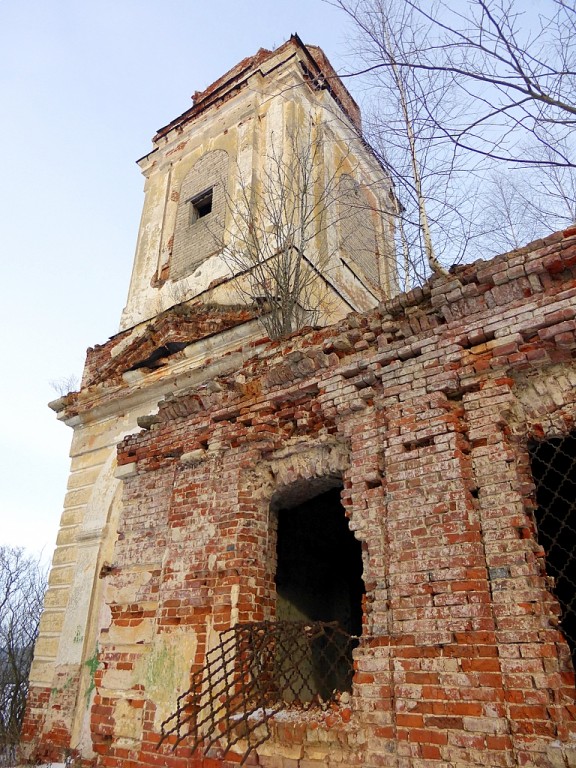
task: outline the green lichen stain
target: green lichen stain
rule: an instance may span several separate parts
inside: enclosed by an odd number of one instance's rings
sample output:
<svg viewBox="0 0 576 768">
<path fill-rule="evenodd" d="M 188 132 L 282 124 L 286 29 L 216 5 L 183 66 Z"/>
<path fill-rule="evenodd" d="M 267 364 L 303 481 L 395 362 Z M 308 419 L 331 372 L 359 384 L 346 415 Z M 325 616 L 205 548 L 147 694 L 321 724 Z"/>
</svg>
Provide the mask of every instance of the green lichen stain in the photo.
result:
<svg viewBox="0 0 576 768">
<path fill-rule="evenodd" d="M 51 695 L 56 695 L 64 692 L 68 690 L 72 686 L 75 681 L 74 676 L 70 675 L 61 687 L 55 687 L 51 688 Z"/>
<path fill-rule="evenodd" d="M 84 637 L 81 631 L 81 630 L 80 626 L 78 626 L 75 633 L 73 640 L 74 643 L 80 643 L 83 641 Z"/>
<path fill-rule="evenodd" d="M 153 650 L 149 658 L 146 670 L 146 686 L 148 690 L 170 689 L 176 684 L 176 673 L 175 650 L 164 647 Z"/>
<path fill-rule="evenodd" d="M 89 668 L 89 684 L 85 694 L 86 700 L 86 708 L 88 708 L 91 694 L 95 687 L 95 675 L 100 663 L 98 657 L 99 650 L 96 644 L 94 655 L 85 662 L 85 666 Z"/>
</svg>

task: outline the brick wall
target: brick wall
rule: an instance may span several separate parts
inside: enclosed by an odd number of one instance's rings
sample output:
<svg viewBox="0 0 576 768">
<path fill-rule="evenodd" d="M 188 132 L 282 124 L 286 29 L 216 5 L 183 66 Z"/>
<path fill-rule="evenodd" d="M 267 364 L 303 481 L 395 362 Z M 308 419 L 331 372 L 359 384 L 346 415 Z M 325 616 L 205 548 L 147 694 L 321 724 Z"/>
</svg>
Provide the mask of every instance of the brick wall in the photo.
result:
<svg viewBox="0 0 576 768">
<path fill-rule="evenodd" d="M 286 713 L 272 721 L 272 737 L 251 754 L 246 764 L 277 768 L 312 768 L 316 766 L 536 766 L 544 768 L 575 764 L 574 674 L 533 522 L 534 490 L 527 454 L 529 440 L 572 430 L 576 413 L 576 230 L 568 230 L 496 259 L 459 268 L 364 315 L 352 315 L 336 326 L 297 334 L 247 361 L 241 369 L 161 402 L 152 427 L 123 439 L 117 461 L 124 469 L 123 509 L 113 564 L 105 578 L 109 623 L 102 631 L 91 730 L 98 766 L 230 766 L 238 763 L 243 745 L 226 755 L 213 748 L 208 756 L 191 755 L 185 740 L 173 753 L 167 745 L 156 751 L 161 724 L 223 630 L 235 623 L 275 617 L 273 499 L 329 478 L 338 480 L 350 529 L 362 545 L 365 593 L 362 637 L 354 655 L 355 673 L 351 695 L 325 710 Z M 48 733 L 39 742 L 50 745 Z"/>
<path fill-rule="evenodd" d="M 228 162 L 228 154 L 221 149 L 205 153 L 194 165 L 185 178 L 178 193 L 179 199 L 175 226 L 173 248 L 170 266 L 170 279 L 175 280 L 189 276 L 206 259 L 221 248 L 226 212 L 226 193 Z M 209 188 L 213 188 L 212 211 L 207 216 L 195 220 L 191 213 L 191 199 Z"/>
<path fill-rule="evenodd" d="M 155 364 L 159 365 L 164 357 L 168 358 L 187 345 L 199 340 L 208 338 L 252 319 L 256 316 L 256 312 L 252 307 L 219 305 L 211 306 L 208 312 L 205 304 L 189 302 L 155 316 L 153 320 L 117 334 L 105 344 L 88 349 L 82 384 L 83 388 L 88 390 L 95 385 L 105 382 L 109 385 L 120 382 L 123 374 L 155 358 Z M 122 349 L 122 353 L 118 354 L 118 349 Z"/>
</svg>

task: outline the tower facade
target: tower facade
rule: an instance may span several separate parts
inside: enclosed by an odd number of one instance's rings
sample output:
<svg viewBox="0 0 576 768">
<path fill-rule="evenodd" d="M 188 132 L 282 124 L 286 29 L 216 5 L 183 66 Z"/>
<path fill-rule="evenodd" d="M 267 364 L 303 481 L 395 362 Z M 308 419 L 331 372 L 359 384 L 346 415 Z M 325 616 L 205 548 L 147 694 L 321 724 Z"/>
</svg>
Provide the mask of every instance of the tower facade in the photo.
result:
<svg viewBox="0 0 576 768">
<path fill-rule="evenodd" d="M 132 327 L 181 301 L 200 297 L 204 303 L 229 304 L 259 302 L 288 290 L 301 306 L 303 322 L 334 322 L 349 312 L 365 310 L 393 292 L 395 284 L 395 265 L 392 248 L 391 187 L 386 173 L 362 140 L 359 109 L 318 47 L 303 45 L 295 35 L 275 52 L 263 50 L 243 61 L 202 92 L 194 94 L 192 108 L 157 133 L 152 151 L 138 162 L 146 179 L 146 194 L 128 300 L 122 316 L 121 329 Z M 296 261 L 305 273 L 295 286 Z"/>
</svg>

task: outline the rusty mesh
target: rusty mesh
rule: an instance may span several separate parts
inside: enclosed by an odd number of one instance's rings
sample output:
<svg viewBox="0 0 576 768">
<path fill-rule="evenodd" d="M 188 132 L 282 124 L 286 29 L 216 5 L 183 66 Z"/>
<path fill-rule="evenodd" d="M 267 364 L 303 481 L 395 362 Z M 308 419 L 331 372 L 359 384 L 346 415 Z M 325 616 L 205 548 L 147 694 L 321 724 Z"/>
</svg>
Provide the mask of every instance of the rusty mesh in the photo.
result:
<svg viewBox="0 0 576 768">
<path fill-rule="evenodd" d="M 162 734 L 159 745 L 167 739 L 174 749 L 185 739 L 189 741 L 192 753 L 202 747 L 206 754 L 216 743 L 225 752 L 243 738 L 246 742 L 242 765 L 252 750 L 272 736 L 268 721 L 282 709 L 324 707 L 337 699 L 339 694 L 351 689 L 353 673 L 352 650 L 358 642 L 357 638 L 344 632 L 336 622 L 310 622 L 266 621 L 239 624 L 219 634 L 219 644 L 207 653 L 204 668 L 193 675 L 191 688 L 178 698 L 175 712 L 162 723 Z"/>
<path fill-rule="evenodd" d="M 560 607 L 559 625 L 569 645 L 573 662 L 576 667 L 576 431 L 565 436 L 534 442 L 529 447 L 532 473 L 536 487 L 536 497 L 537 507 L 535 513 L 538 541 L 545 553 L 545 566 L 548 584 Z"/>
</svg>

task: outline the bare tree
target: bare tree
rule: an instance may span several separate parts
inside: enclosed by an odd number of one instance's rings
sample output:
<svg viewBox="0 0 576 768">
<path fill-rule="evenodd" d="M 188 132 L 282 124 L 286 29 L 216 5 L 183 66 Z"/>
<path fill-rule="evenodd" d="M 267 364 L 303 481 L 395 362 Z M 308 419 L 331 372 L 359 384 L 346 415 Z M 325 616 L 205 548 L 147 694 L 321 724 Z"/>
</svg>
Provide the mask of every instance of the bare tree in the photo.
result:
<svg viewBox="0 0 576 768">
<path fill-rule="evenodd" d="M 537 238 L 547 231 L 561 229 L 572 224 L 576 219 L 576 177 L 570 168 L 553 166 L 514 173 L 493 173 L 484 186 L 482 194 L 483 205 L 482 224 L 484 231 L 489 232 L 492 245 L 501 252 L 517 248 Z"/>
<path fill-rule="evenodd" d="M 335 0 L 335 4 L 352 16 L 357 27 L 356 54 L 366 65 L 369 75 L 366 81 L 371 96 L 364 123 L 366 135 L 394 179 L 398 201 L 396 235 L 404 266 L 404 288 L 421 281 L 429 272 L 444 273 L 446 264 L 460 260 L 465 256 L 474 233 L 474 196 L 470 194 L 470 187 L 474 182 L 474 170 L 440 130 L 431 116 L 449 115 L 455 107 L 454 85 L 450 77 L 442 71 L 417 72 L 403 65 L 412 52 L 427 46 L 428 27 L 409 4 L 392 0 L 365 0 L 358 2 Z"/>
<path fill-rule="evenodd" d="M 450 79 L 457 93 L 458 109 L 437 114 L 430 110 L 430 118 L 441 132 L 461 149 L 494 159 L 516 164 L 574 166 L 576 158 L 570 137 L 576 122 L 576 10 L 573 0 L 543 0 L 538 14 L 518 10 L 519 4 L 513 0 L 471 0 L 467 3 L 441 0 L 432 5 L 424 0 L 397 0 L 393 5 L 409 10 L 423 25 L 426 32 L 426 43 L 403 48 L 403 54 L 394 65 L 411 71 L 418 77 L 427 77 L 430 72 L 441 73 Z M 376 0 L 336 0 L 335 4 L 342 8 L 362 27 L 381 3 Z M 383 56 L 380 61 L 369 61 L 358 72 L 374 72 L 390 68 L 389 56 Z"/>
<path fill-rule="evenodd" d="M 63 397 L 71 392 L 77 391 L 80 386 L 80 381 L 77 375 L 73 374 L 55 380 L 49 381 L 50 385 L 55 392 L 57 392 L 60 397 Z"/>
<path fill-rule="evenodd" d="M 11 759 L 18 743 L 24 714 L 28 689 L 28 679 L 35 641 L 37 636 L 46 583 L 46 574 L 38 560 L 25 554 L 23 549 L 0 545 L 0 759 Z"/>
<path fill-rule="evenodd" d="M 224 259 L 233 273 L 240 276 L 237 285 L 248 301 L 258 307 L 261 320 L 271 338 L 282 338 L 306 324 L 314 324 L 320 316 L 330 315 L 330 300 L 329 291 L 324 278 L 330 273 L 332 253 L 325 234 L 344 214 L 337 204 L 341 196 L 339 178 L 348 159 L 347 154 L 332 168 L 327 161 L 325 125 L 312 124 L 287 130 L 284 138 L 271 135 L 271 149 L 263 159 L 260 177 L 245 176 L 239 168 L 235 194 L 227 194 L 228 226 L 221 244 Z"/>
<path fill-rule="evenodd" d="M 514 0 L 438 0 L 434 5 L 424 0 L 326 0 L 344 10 L 354 22 L 358 35 L 354 76 L 363 76 L 372 87 L 371 100 L 375 107 L 369 134 L 391 144 L 391 107 L 383 107 L 386 95 L 389 105 L 398 105 L 402 90 L 408 92 L 419 163 L 427 182 L 421 185 L 434 240 L 446 243 L 445 249 L 436 247 L 445 262 L 458 260 L 462 254 L 486 255 L 501 248 L 503 243 L 523 241 L 574 220 L 576 93 L 576 12 L 573 0 L 543 0 L 539 13 L 528 13 Z M 418 196 L 413 173 L 384 147 L 381 151 L 388 152 L 402 203 L 411 196 L 405 192 L 411 187 Z M 492 209 L 498 216 L 486 215 Z"/>
</svg>

